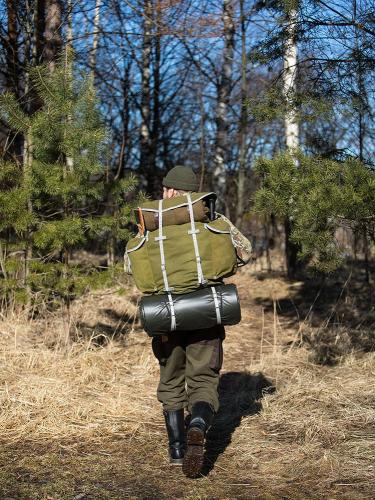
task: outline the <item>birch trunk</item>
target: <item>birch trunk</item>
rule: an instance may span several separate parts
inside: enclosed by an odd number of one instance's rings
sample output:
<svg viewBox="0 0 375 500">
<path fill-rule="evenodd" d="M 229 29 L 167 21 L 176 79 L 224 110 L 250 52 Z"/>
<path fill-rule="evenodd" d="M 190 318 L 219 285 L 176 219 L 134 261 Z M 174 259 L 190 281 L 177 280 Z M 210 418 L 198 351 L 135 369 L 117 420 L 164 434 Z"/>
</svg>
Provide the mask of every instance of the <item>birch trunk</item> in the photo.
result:
<svg viewBox="0 0 375 500">
<path fill-rule="evenodd" d="M 225 202 L 226 188 L 226 170 L 228 158 L 228 108 L 232 82 L 233 63 L 235 40 L 235 28 L 233 14 L 233 4 L 232 0 L 223 0 L 223 30 L 225 43 L 223 53 L 223 60 L 220 81 L 218 87 L 218 96 L 216 118 L 216 135 L 214 176 L 213 181 L 218 198 L 218 209 L 223 210 L 226 206 Z"/>
<path fill-rule="evenodd" d="M 356 65 L 357 78 L 358 120 L 358 142 L 359 160 L 363 163 L 365 150 L 364 150 L 366 134 L 366 103 L 368 99 L 364 76 L 364 70 L 361 47 L 363 40 L 361 40 L 361 34 L 356 27 L 355 36 L 355 47 L 357 56 Z M 370 271 L 369 260 L 370 255 L 369 248 L 369 233 L 365 224 L 362 230 L 363 246 L 365 269 L 365 280 L 367 284 L 369 284 L 371 275 Z M 353 5 L 353 17 L 355 21 L 357 18 L 357 4 L 354 0 Z"/>
<path fill-rule="evenodd" d="M 99 39 L 100 23 L 100 9 L 102 4 L 102 0 L 96 0 L 94 17 L 93 30 L 93 38 L 92 47 L 89 58 L 89 63 L 91 78 L 94 83 L 97 56 L 97 52 Z"/>
<path fill-rule="evenodd" d="M 284 64 L 283 79 L 284 93 L 288 109 L 285 115 L 285 141 L 287 149 L 292 152 L 298 151 L 299 143 L 299 126 L 296 108 L 294 103 L 296 90 L 297 58 L 296 30 L 297 26 L 297 9 L 291 9 L 287 16 L 287 28 L 286 26 L 287 35 L 284 47 Z"/>
<path fill-rule="evenodd" d="M 296 38 L 298 14 L 296 8 L 291 8 L 286 14 L 287 23 L 286 28 L 287 35 L 284 44 L 284 54 L 283 89 L 287 107 L 284 120 L 285 128 L 285 142 L 287 150 L 293 155 L 296 153 L 299 147 L 299 126 L 296 106 L 295 102 L 297 65 L 297 49 Z M 295 274 L 300 264 L 297 257 L 300 247 L 291 240 L 291 235 L 293 227 L 291 219 L 284 220 L 285 236 L 285 258 L 288 277 L 292 278 Z"/>
</svg>

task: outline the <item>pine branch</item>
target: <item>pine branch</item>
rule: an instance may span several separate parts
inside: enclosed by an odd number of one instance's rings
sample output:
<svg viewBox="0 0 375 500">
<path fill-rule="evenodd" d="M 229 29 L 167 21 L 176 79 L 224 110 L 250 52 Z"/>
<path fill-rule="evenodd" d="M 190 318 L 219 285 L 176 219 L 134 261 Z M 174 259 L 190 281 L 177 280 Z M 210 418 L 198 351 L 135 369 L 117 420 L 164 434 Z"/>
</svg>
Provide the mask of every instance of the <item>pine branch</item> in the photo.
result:
<svg viewBox="0 0 375 500">
<path fill-rule="evenodd" d="M 30 126 L 30 119 L 23 111 L 14 94 L 8 92 L 0 95 L 0 112 L 2 117 L 10 126 L 12 128 L 18 131 L 22 131 L 24 132 L 28 130 Z"/>
</svg>

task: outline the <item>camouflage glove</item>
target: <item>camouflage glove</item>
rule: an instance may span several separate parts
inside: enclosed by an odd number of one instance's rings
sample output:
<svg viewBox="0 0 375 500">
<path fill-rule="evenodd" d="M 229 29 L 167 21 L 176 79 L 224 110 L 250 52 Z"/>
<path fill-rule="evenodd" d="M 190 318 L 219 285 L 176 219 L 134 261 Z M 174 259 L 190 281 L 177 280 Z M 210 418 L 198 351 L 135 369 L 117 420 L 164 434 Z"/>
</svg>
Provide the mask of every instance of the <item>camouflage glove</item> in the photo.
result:
<svg viewBox="0 0 375 500">
<path fill-rule="evenodd" d="M 230 228 L 232 241 L 236 251 L 239 262 L 239 266 L 245 265 L 251 260 L 253 256 L 251 243 L 233 224 L 228 218 L 221 214 L 217 213 L 223 220 L 229 224 Z"/>
</svg>

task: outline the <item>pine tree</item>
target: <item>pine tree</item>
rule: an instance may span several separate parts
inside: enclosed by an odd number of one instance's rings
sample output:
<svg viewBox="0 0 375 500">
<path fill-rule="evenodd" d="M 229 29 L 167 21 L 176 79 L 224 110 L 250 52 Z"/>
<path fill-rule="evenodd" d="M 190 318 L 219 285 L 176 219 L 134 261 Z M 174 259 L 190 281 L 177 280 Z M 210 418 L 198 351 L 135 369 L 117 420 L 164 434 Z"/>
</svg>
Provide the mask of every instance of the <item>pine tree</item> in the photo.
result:
<svg viewBox="0 0 375 500">
<path fill-rule="evenodd" d="M 85 247 L 92 241 L 103 241 L 104 249 L 109 238 L 124 241 L 130 236 L 128 226 L 132 207 L 128 194 L 135 190 L 136 180 L 132 177 L 110 182 L 103 166 L 106 150 L 106 131 L 101 119 L 92 82 L 67 69 L 67 63 L 71 68 L 71 61 L 60 60 L 52 73 L 47 66 L 39 66 L 30 69 L 30 76 L 35 90 L 44 103 L 42 108 L 30 116 L 24 113 L 15 96 L 7 92 L 1 97 L 0 104 L 2 115 L 12 129 L 26 137 L 24 155 L 28 160 L 22 165 L 15 162 L 2 162 L 0 172 L 0 234 L 2 241 L 0 290 L 8 299 L 17 297 L 27 301 L 28 289 L 33 292 L 34 302 L 38 297 L 45 301 L 69 304 L 70 300 L 90 286 L 112 278 L 114 270 L 100 273 L 71 264 L 70 258 L 73 250 Z M 102 201 L 107 199 L 110 191 L 110 200 L 117 209 L 107 216 Z M 9 252 L 20 252 L 24 254 L 23 266 L 28 271 L 22 273 L 20 259 L 9 258 Z M 27 278 L 22 283 L 21 276 Z"/>
<path fill-rule="evenodd" d="M 341 225 L 349 226 L 354 231 L 363 232 L 364 227 L 374 240 L 375 232 L 375 172 L 356 159 L 348 159 L 342 162 L 320 157 L 310 157 L 299 154 L 297 165 L 293 156 L 286 154 L 281 154 L 272 159 L 260 159 L 255 169 L 262 183 L 254 197 L 254 210 L 268 217 L 272 214 L 282 220 L 289 219 L 292 223 L 291 239 L 301 247 L 299 258 L 307 261 L 318 271 L 331 272 L 341 264 L 345 256 L 345 249 L 341 248 L 336 238 L 336 229 Z"/>
</svg>

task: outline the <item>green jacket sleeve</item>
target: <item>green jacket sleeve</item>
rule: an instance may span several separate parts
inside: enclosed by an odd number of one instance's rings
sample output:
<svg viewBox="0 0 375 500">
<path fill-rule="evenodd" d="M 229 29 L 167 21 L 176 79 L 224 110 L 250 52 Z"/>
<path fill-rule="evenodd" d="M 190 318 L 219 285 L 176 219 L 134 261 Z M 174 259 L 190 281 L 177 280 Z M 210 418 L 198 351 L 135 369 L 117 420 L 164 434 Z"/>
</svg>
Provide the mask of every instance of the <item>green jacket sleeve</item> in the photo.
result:
<svg viewBox="0 0 375 500">
<path fill-rule="evenodd" d="M 248 238 L 245 237 L 234 225 L 230 220 L 221 214 L 217 214 L 224 220 L 229 224 L 231 233 L 232 241 L 234 246 L 236 250 L 237 255 L 240 261 L 240 265 L 246 265 L 253 257 L 252 245 Z"/>
</svg>

